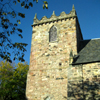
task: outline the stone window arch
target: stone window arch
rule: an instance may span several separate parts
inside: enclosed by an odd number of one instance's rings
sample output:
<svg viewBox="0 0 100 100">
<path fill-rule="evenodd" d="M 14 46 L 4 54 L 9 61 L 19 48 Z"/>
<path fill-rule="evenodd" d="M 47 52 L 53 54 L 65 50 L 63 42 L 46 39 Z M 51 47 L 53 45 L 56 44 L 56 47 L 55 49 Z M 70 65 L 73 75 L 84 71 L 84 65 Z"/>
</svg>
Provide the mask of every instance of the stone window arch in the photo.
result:
<svg viewBox="0 0 100 100">
<path fill-rule="evenodd" d="M 54 25 L 50 28 L 49 35 L 49 42 L 52 42 L 57 40 L 57 29 Z"/>
</svg>

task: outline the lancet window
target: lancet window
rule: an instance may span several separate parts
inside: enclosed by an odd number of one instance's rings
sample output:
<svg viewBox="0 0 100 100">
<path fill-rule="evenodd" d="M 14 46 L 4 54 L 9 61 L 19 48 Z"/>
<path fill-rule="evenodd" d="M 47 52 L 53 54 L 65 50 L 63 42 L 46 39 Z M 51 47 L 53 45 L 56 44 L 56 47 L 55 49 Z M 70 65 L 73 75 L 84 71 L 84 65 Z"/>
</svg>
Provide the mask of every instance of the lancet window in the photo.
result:
<svg viewBox="0 0 100 100">
<path fill-rule="evenodd" d="M 52 42 L 57 40 L 57 28 L 54 26 L 53 25 L 50 29 L 49 34 L 49 42 Z"/>
</svg>

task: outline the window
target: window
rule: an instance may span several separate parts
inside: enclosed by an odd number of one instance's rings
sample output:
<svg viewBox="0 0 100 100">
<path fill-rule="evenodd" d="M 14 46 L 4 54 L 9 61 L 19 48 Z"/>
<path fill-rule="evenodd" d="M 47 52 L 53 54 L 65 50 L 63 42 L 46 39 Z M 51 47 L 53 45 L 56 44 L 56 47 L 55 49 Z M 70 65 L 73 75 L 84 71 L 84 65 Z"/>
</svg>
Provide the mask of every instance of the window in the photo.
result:
<svg viewBox="0 0 100 100">
<path fill-rule="evenodd" d="M 52 26 L 49 32 L 49 42 L 52 42 L 57 40 L 57 28 L 54 26 Z"/>
</svg>

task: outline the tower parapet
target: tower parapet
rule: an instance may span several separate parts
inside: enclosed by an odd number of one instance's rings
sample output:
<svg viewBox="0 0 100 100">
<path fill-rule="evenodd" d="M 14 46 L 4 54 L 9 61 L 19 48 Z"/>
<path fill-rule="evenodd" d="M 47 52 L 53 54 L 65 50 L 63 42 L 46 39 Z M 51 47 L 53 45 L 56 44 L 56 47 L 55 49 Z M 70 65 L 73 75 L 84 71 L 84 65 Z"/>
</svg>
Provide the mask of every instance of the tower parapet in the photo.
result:
<svg viewBox="0 0 100 100">
<path fill-rule="evenodd" d="M 63 11 L 59 16 L 56 16 L 54 10 L 53 13 L 50 18 L 48 18 L 45 16 L 43 17 L 39 20 L 38 21 L 37 14 L 35 14 L 35 16 L 33 20 L 34 20 L 32 27 L 33 26 L 40 25 L 41 24 L 48 23 L 60 20 L 68 19 L 69 18 L 73 18 L 77 16 L 76 13 L 74 6 L 73 4 L 72 11 L 71 10 L 69 14 L 67 14 Z"/>
</svg>

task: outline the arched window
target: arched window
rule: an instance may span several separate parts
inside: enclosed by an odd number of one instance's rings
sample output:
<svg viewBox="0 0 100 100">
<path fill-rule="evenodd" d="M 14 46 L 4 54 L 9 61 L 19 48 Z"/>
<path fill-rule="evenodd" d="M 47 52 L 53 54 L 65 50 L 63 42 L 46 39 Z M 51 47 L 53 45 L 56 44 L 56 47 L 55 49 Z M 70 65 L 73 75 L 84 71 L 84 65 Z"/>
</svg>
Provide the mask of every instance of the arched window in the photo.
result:
<svg viewBox="0 0 100 100">
<path fill-rule="evenodd" d="M 54 26 L 53 25 L 50 29 L 49 34 L 49 42 L 52 42 L 57 40 L 57 28 Z"/>
</svg>

